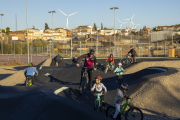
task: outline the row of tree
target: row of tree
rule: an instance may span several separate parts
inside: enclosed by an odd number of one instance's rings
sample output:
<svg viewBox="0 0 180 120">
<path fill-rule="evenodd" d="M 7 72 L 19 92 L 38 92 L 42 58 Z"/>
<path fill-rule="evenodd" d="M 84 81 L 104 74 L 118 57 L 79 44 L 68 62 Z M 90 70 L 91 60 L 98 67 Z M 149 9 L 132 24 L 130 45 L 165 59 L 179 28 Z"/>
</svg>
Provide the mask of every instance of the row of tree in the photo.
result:
<svg viewBox="0 0 180 120">
<path fill-rule="evenodd" d="M 22 49 L 22 54 L 27 54 L 27 44 L 28 43 L 24 42 L 14 41 L 16 42 L 8 43 L 3 42 L 3 54 L 10 54 L 14 53 L 14 48 L 15 50 L 15 54 L 21 54 L 21 47 Z M 33 48 L 35 47 L 35 49 L 33 49 L 36 53 L 37 48 L 36 50 L 36 48 L 41 47 L 46 48 L 48 44 L 46 41 L 41 40 L 37 40 L 33 42 L 32 41 L 32 46 Z M 29 43 L 29 48 L 31 51 L 31 43 Z M 0 52 L 1 50 L 1 41 L 0 43 Z M 2 53 L 1 51 L 0 54 Z"/>
</svg>

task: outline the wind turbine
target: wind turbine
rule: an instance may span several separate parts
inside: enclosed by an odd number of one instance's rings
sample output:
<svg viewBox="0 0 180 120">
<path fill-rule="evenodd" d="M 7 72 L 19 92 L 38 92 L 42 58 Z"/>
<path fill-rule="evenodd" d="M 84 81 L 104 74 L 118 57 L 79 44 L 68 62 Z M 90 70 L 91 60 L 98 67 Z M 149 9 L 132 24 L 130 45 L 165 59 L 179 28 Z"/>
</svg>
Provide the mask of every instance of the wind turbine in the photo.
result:
<svg viewBox="0 0 180 120">
<path fill-rule="evenodd" d="M 136 26 L 141 25 L 142 24 L 135 24 L 132 20 L 132 23 L 135 27 L 136 30 Z"/>
<path fill-rule="evenodd" d="M 121 25 L 120 24 L 121 31 L 122 29 L 122 25 L 126 23 L 128 22 L 126 22 L 122 23 L 118 18 L 118 22 L 119 21 Z"/>
<path fill-rule="evenodd" d="M 134 14 L 131 19 L 123 19 L 126 20 L 130 21 L 130 29 L 131 27 L 131 23 L 133 18 L 135 14 Z"/>
<path fill-rule="evenodd" d="M 68 28 L 68 17 L 77 13 L 79 12 L 72 13 L 74 14 L 67 15 L 59 9 L 58 10 L 64 14 L 67 18 L 67 30 Z"/>
</svg>

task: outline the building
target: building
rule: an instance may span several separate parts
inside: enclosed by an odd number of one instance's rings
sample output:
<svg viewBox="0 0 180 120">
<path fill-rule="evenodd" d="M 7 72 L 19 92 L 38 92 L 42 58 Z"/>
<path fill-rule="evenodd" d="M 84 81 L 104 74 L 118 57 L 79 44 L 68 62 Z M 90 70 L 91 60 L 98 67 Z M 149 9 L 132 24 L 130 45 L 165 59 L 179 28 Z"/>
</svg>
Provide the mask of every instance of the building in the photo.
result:
<svg viewBox="0 0 180 120">
<path fill-rule="evenodd" d="M 17 31 L 9 32 L 10 37 L 11 36 L 15 36 L 18 37 L 18 40 L 22 40 L 25 41 L 26 39 L 25 40 L 25 35 L 26 35 L 24 30 L 20 30 L 22 31 Z"/>
<path fill-rule="evenodd" d="M 156 30 L 160 30 L 158 31 L 163 30 L 175 30 L 176 28 L 176 26 L 175 25 L 171 26 L 166 26 L 168 25 L 164 26 L 158 26 L 157 25 Z"/>
<path fill-rule="evenodd" d="M 75 36 L 84 37 L 88 34 L 94 34 L 97 32 L 93 30 L 92 26 L 86 25 L 88 26 L 79 26 L 76 28 L 77 27 L 72 28 L 72 35 Z"/>
</svg>

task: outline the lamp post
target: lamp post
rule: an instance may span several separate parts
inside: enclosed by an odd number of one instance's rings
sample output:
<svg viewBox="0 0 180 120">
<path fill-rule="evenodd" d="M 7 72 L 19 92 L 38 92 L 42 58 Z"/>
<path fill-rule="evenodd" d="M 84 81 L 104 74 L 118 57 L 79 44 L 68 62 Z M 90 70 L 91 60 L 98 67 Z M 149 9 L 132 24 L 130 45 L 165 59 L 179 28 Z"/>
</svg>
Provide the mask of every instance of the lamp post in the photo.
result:
<svg viewBox="0 0 180 120">
<path fill-rule="evenodd" d="M 114 9 L 114 56 L 115 54 L 115 9 L 120 9 L 117 7 L 113 7 L 109 9 L 112 10 Z"/>
<path fill-rule="evenodd" d="M 27 0 L 26 1 L 26 11 L 27 23 L 27 46 L 28 58 L 28 64 L 29 62 L 29 45 L 28 32 L 28 17 L 27 4 Z"/>
<path fill-rule="evenodd" d="M 47 13 L 52 13 L 52 45 L 53 47 L 53 13 L 56 13 L 56 11 L 50 11 Z M 51 51 L 52 47 L 50 49 L 50 59 L 51 57 Z M 53 48 L 54 50 L 54 47 Z"/>
<path fill-rule="evenodd" d="M 3 50 L 2 37 L 2 16 L 4 16 L 4 14 L 0 14 L 1 16 L 1 51 L 3 55 Z"/>
</svg>

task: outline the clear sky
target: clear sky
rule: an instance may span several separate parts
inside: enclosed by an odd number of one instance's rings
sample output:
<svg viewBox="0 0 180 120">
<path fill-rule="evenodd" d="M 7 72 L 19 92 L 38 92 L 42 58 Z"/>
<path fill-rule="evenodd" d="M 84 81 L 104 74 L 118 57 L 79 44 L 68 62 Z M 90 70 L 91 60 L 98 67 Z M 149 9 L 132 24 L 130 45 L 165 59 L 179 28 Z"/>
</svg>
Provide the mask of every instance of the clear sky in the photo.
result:
<svg viewBox="0 0 180 120">
<path fill-rule="evenodd" d="M 52 28 L 52 14 L 47 12 L 54 10 L 57 12 L 53 15 L 53 28 L 57 28 L 62 27 L 66 28 L 66 17 L 57 9 L 61 10 L 68 15 L 73 13 L 78 11 L 78 13 L 69 17 L 69 29 L 83 25 L 89 25 L 93 26 L 94 23 L 96 23 L 97 27 L 100 27 L 102 22 L 104 27 L 111 28 L 114 26 L 114 11 L 109 9 L 112 7 L 119 7 L 119 9 L 115 11 L 116 29 L 120 28 L 120 25 L 117 19 L 118 18 L 123 22 L 127 22 L 129 23 L 124 24 L 123 29 L 130 26 L 129 22 L 125 20 L 123 19 L 129 19 L 135 14 L 133 21 L 136 24 L 142 24 L 139 26 L 137 26 L 137 30 L 141 28 L 145 25 L 150 28 L 157 26 L 168 25 L 180 24 L 180 0 L 28 0 L 28 28 L 32 28 L 33 25 L 38 29 L 44 30 L 45 23 L 48 23 L 49 27 Z M 11 27 L 11 30 L 16 30 L 15 14 L 17 14 L 17 29 L 19 30 L 27 28 L 26 23 L 26 0 L 0 0 L 0 14 L 5 14 L 2 18 L 3 25 L 3 29 L 7 27 Z"/>
</svg>

